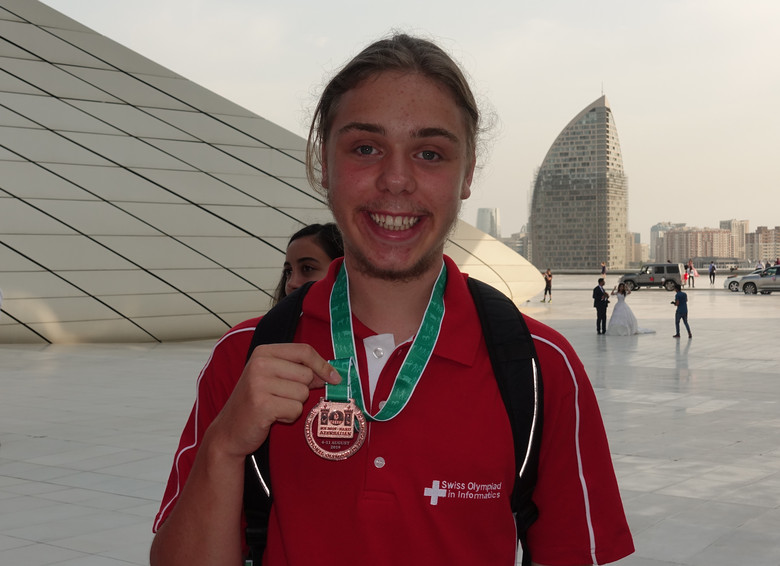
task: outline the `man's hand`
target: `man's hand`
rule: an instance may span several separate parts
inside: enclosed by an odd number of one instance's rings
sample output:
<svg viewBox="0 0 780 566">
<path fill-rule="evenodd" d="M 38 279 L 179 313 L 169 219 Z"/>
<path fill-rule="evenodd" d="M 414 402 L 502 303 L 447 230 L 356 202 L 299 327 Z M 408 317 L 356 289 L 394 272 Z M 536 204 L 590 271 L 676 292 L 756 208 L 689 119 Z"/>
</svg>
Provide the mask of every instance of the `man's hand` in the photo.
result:
<svg viewBox="0 0 780 566">
<path fill-rule="evenodd" d="M 218 446 L 220 452 L 228 456 L 241 458 L 255 451 L 265 440 L 274 422 L 291 423 L 301 416 L 303 405 L 308 398 L 310 389 L 323 387 L 325 383 L 337 384 L 342 380 L 337 371 L 308 344 L 285 343 L 281 344 L 260 345 L 253 352 L 235 388 L 223 409 L 209 428 L 210 444 Z"/>
</svg>

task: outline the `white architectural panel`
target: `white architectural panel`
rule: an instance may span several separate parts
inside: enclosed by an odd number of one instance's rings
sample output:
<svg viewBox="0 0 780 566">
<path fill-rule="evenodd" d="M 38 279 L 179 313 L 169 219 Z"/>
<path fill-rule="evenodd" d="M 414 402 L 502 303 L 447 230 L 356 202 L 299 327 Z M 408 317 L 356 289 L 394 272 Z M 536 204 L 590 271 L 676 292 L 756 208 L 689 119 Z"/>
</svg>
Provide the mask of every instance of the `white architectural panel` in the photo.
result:
<svg viewBox="0 0 780 566">
<path fill-rule="evenodd" d="M 123 342 L 215 338 L 239 321 L 266 312 L 280 273 L 288 235 L 305 224 L 331 220 L 324 198 L 307 185 L 303 160 L 305 140 L 100 35 L 35 0 L 0 0 L 0 287 L 4 296 L 0 316 L 0 343 Z M 446 250 L 466 272 L 496 286 L 520 304 L 542 289 L 541 275 L 526 260 L 502 244 L 461 222 Z"/>
</svg>

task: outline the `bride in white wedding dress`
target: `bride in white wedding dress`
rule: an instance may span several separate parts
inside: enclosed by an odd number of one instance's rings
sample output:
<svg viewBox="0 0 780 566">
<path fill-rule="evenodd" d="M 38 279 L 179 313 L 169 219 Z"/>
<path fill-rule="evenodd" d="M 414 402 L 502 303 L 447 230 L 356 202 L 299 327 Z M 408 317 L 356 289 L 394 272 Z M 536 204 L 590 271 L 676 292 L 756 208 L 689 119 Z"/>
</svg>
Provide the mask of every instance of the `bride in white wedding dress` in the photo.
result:
<svg viewBox="0 0 780 566">
<path fill-rule="evenodd" d="M 616 288 L 612 290 L 611 295 L 617 296 L 617 303 L 614 308 L 608 324 L 606 335 L 628 336 L 636 334 L 651 333 L 655 331 L 638 328 L 637 320 L 631 309 L 626 302 L 626 296 L 631 293 L 622 282 Z"/>
</svg>

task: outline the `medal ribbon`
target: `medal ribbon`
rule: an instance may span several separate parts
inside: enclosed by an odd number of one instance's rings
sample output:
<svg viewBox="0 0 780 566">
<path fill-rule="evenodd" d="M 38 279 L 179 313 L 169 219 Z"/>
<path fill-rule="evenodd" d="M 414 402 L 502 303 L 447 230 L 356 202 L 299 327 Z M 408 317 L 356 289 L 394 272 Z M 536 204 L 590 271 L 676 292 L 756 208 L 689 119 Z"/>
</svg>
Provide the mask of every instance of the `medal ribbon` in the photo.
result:
<svg viewBox="0 0 780 566">
<path fill-rule="evenodd" d="M 338 372 L 343 379 L 339 385 L 325 384 L 326 393 L 325 400 L 343 403 L 348 402 L 351 398 L 351 380 L 353 369 L 353 363 L 351 358 L 339 358 L 329 362 Z"/>
<path fill-rule="evenodd" d="M 337 397 L 341 398 L 353 396 L 355 403 L 369 421 L 387 421 L 398 415 L 410 399 L 431 356 L 440 332 L 445 311 L 443 299 L 447 276 L 446 266 L 443 264 L 434 286 L 421 324 L 397 376 L 389 396 L 384 405 L 374 416 L 368 413 L 365 408 L 359 374 L 357 370 L 357 357 L 355 347 L 346 266 L 343 262 L 331 293 L 330 304 L 331 330 L 335 359 L 330 362 L 342 375 L 342 382 L 337 386 L 326 384 L 326 399 L 333 400 Z M 353 372 L 357 381 L 357 387 L 350 391 L 350 379 Z"/>
</svg>

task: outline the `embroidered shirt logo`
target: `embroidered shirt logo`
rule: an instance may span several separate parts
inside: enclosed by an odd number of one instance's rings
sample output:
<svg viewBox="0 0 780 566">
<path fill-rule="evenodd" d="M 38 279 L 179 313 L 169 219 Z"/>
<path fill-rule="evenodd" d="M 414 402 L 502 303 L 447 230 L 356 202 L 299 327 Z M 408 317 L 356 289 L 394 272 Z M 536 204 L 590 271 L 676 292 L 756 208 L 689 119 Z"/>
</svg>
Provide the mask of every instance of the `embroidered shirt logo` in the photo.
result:
<svg viewBox="0 0 780 566">
<path fill-rule="evenodd" d="M 424 497 L 430 497 L 430 504 L 434 506 L 438 505 L 439 499 L 478 500 L 499 499 L 502 494 L 502 482 L 494 483 L 457 482 L 442 480 L 434 480 L 431 487 L 424 488 Z"/>
<path fill-rule="evenodd" d="M 430 504 L 434 506 L 438 504 L 438 497 L 447 498 L 447 491 L 440 488 L 440 482 L 436 480 L 432 482 L 432 487 L 426 487 L 424 490 L 424 495 L 430 498 Z"/>
</svg>

